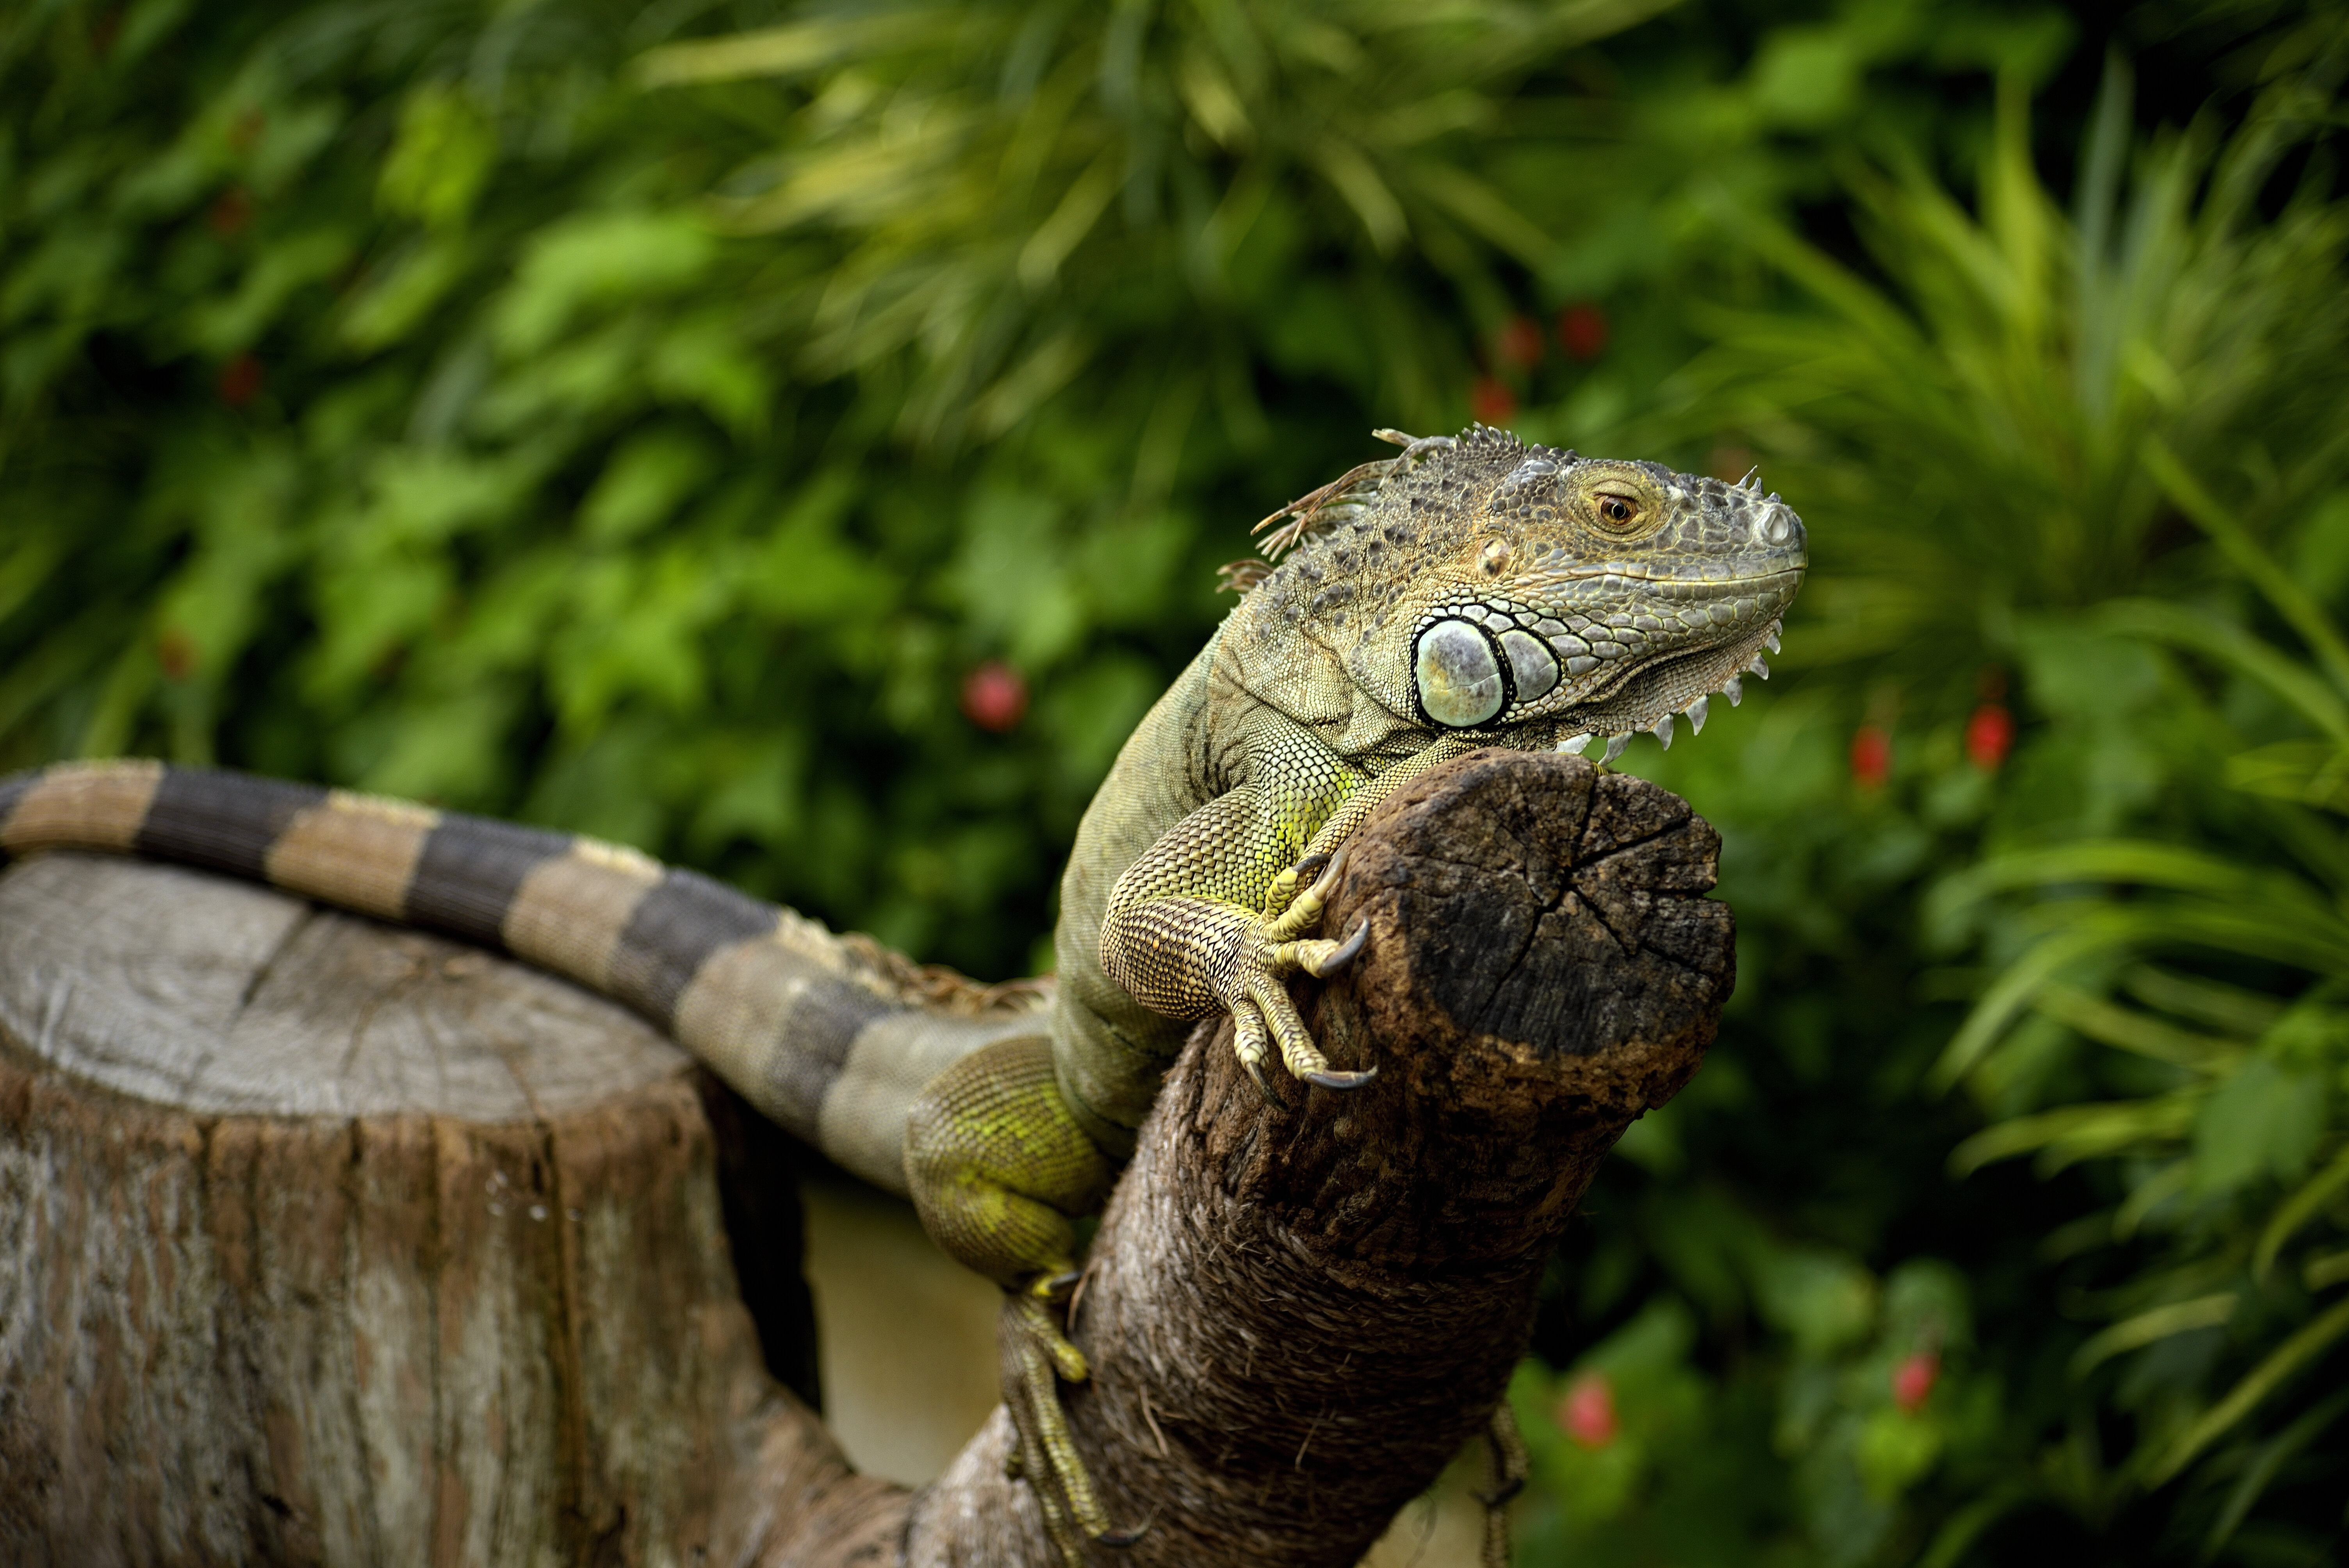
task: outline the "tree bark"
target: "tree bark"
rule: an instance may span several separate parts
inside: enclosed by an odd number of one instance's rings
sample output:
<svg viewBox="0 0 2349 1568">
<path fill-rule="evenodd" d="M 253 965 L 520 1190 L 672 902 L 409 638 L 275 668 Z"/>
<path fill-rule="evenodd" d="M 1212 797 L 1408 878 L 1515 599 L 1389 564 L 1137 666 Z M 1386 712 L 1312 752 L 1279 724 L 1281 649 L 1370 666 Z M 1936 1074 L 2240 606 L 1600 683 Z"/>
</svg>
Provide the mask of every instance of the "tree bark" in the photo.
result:
<svg viewBox="0 0 2349 1568">
<path fill-rule="evenodd" d="M 754 1325 L 730 1268 L 719 1172 L 771 1158 L 757 1137 L 719 1144 L 710 1124 L 743 1112 L 678 1050 L 631 1015 L 563 982 L 447 941 L 314 908 L 270 891 L 173 868 L 63 854 L 17 864 L 0 878 L 0 1563 L 111 1563 L 683 1562 L 737 1559 L 775 1493 L 735 1480 L 750 1470 L 847 1520 L 889 1490 L 850 1476 L 811 1415 L 769 1377 L 759 1343 L 810 1344 L 804 1293 Z M 745 1254 L 797 1256 L 796 1204 L 738 1215 Z"/>
<path fill-rule="evenodd" d="M 1001 1409 L 940 1481 L 914 1494 L 850 1476 L 809 1411 L 768 1378 L 728 1263 L 709 1126 L 683 1061 L 615 1008 L 485 955 L 184 873 L 57 856 L 0 878 L 0 1553 L 16 1561 L 707 1561 L 769 1564 L 1054 1564 L 1031 1494 L 1002 1473 L 1009 1431 Z M 1115 1518 L 1150 1530 L 1110 1563 L 1351 1563 L 1486 1418 L 1526 1342 L 1539 1272 L 1599 1160 L 1633 1117 L 1673 1094 L 1699 1063 L 1733 977 L 1729 911 L 1706 900 L 1718 841 L 1669 793 L 1572 758 L 1485 751 L 1408 786 L 1357 835 L 1328 929 L 1371 922 L 1371 947 L 1348 975 L 1297 992 L 1332 1064 L 1380 1071 L 1350 1095 L 1292 1086 L 1286 1108 L 1268 1108 L 1232 1058 L 1228 1022 L 1196 1030 L 1158 1101 L 1097 1238 L 1074 1317 L 1095 1376 L 1065 1392 L 1072 1426 Z M 191 1003 L 143 971 L 222 899 L 290 905 L 284 930 Z M 254 1016 L 299 1018 L 265 1074 L 227 1070 L 236 1042 L 276 1039 Z M 395 1074 L 357 1047 L 390 1031 L 425 1048 Z M 545 1087 L 583 1050 L 612 1064 L 560 1095 Z"/>
</svg>

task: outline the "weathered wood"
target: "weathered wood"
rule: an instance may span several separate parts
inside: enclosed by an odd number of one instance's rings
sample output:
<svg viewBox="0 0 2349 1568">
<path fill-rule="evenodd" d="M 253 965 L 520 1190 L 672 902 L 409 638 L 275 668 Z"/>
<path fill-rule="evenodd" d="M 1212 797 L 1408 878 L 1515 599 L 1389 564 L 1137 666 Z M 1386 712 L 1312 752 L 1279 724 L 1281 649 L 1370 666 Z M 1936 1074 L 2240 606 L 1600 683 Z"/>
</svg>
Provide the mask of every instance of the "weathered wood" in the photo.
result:
<svg viewBox="0 0 2349 1568">
<path fill-rule="evenodd" d="M 619 1010 L 450 944 L 281 904 L 274 894 L 156 869 L 56 856 L 0 876 L 0 1559 L 32 1562 L 681 1562 L 1053 1565 L 1031 1493 L 1002 1473 L 1009 1430 L 1001 1410 L 936 1484 L 914 1494 L 850 1475 L 812 1417 L 768 1377 L 728 1259 L 710 1123 L 683 1062 Z M 1371 947 L 1350 975 L 1297 991 L 1334 1063 L 1381 1071 L 1350 1096 L 1292 1088 L 1287 1109 L 1267 1109 L 1232 1058 L 1228 1024 L 1198 1031 L 1168 1081 L 1097 1240 L 1076 1320 L 1097 1376 L 1068 1395 L 1070 1416 L 1115 1518 L 1153 1527 L 1119 1562 L 1350 1564 L 1485 1419 L 1526 1339 L 1538 1273 L 1598 1161 L 1632 1118 L 1674 1093 L 1699 1062 L 1733 977 L 1729 912 L 1710 901 L 1714 835 L 1664 791 L 1571 758 L 1480 752 L 1401 791 L 1357 837 L 1330 929 L 1371 922 Z"/>
<path fill-rule="evenodd" d="M 569 1113 L 682 1075 L 691 1064 L 679 1049 L 631 1014 L 556 978 L 457 944 L 326 910 L 261 886 L 132 861 L 60 853 L 8 867 L 0 898 L 0 1028 L 40 1059 L 104 1088 L 195 1112 L 340 1117 L 423 1115 L 500 1122 Z"/>
<path fill-rule="evenodd" d="M 849 1477 L 814 1421 L 770 1379 L 731 1269 L 702 1078 L 684 1057 L 632 1016 L 557 981 L 449 942 L 324 912 L 267 891 L 170 868 L 60 854 L 0 874 L 0 1562 L 17 1563 L 688 1563 L 764 1531 L 753 1504 L 771 1483 L 878 1495 Z"/>
</svg>

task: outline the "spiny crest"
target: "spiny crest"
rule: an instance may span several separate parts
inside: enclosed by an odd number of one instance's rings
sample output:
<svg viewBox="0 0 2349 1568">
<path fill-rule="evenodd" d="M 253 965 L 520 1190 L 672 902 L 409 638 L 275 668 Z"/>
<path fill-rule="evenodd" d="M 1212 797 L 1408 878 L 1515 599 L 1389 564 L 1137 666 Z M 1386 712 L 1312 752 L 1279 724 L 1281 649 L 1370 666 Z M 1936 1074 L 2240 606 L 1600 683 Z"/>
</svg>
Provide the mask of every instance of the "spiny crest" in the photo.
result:
<svg viewBox="0 0 2349 1568">
<path fill-rule="evenodd" d="M 1364 463 L 1274 511 L 1255 525 L 1252 533 L 1272 532 L 1263 540 L 1263 556 L 1227 563 L 1218 571 L 1219 589 L 1245 595 L 1269 577 L 1282 556 L 1308 540 L 1326 534 L 1346 523 L 1360 521 L 1381 494 L 1403 488 L 1451 492 L 1508 471 L 1528 456 L 1543 456 L 1569 464 L 1577 460 L 1577 454 L 1528 446 L 1510 432 L 1477 423 L 1457 437 L 1416 438 L 1389 428 L 1373 430 L 1374 437 L 1404 449 L 1398 457 Z"/>
</svg>

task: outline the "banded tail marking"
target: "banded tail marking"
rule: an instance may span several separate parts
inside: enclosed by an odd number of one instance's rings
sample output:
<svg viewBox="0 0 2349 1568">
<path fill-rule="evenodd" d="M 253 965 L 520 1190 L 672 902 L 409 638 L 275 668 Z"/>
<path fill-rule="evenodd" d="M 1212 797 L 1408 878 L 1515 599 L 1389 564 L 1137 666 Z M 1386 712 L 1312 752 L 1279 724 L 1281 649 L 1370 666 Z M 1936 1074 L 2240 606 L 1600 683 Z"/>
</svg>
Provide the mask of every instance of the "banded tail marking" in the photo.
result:
<svg viewBox="0 0 2349 1568">
<path fill-rule="evenodd" d="M 58 848 L 134 853 L 243 876 L 324 903 L 433 930 L 512 954 L 637 1010 L 781 1124 L 876 1185 L 905 1191 L 899 1149 L 906 1108 L 932 1073 L 978 1046 L 1042 1027 L 1034 1010 L 953 1016 L 916 1006 L 900 984 L 814 922 L 620 846 L 402 802 L 230 772 L 169 768 L 150 760 L 69 764 L 0 779 L 0 857 Z"/>
<path fill-rule="evenodd" d="M 33 849 L 59 845 L 131 853 L 153 798 L 167 770 L 158 762 L 71 763 L 0 781 L 0 852 L 15 855 Z"/>
</svg>

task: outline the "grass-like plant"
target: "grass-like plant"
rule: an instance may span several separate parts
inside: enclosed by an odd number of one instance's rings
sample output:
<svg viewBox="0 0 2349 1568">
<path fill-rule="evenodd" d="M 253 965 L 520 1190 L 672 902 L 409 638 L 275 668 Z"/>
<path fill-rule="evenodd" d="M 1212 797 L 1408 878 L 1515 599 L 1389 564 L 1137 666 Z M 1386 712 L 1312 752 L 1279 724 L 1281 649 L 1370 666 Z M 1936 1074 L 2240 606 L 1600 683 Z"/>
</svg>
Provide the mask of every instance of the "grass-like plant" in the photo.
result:
<svg viewBox="0 0 2349 1568">
<path fill-rule="evenodd" d="M 2173 603 L 2115 600 L 2100 615 L 2116 633 L 2162 640 L 2192 663 L 2258 686 L 2314 737 L 2256 746 L 2239 738 L 2223 766 L 2228 783 L 2262 797 L 2266 831 L 2180 840 L 2090 839 L 1997 855 L 1944 882 L 1936 894 L 1944 919 L 1999 895 L 2027 895 L 2021 916 L 2037 934 L 1992 983 L 1936 1068 L 1944 1082 L 1981 1069 L 2029 1012 L 2138 1061 L 2142 1092 L 2032 1110 L 1993 1122 L 1954 1151 L 1956 1173 L 2028 1153 L 2048 1173 L 2087 1161 L 2108 1165 L 2117 1202 L 2072 1227 L 2058 1246 L 2106 1264 L 2079 1306 L 2105 1325 L 2072 1356 L 2071 1372 L 2084 1378 L 2127 1362 L 2120 1390 L 2137 1418 L 2135 1443 L 2108 1474 L 2075 1479 L 2111 1489 L 2183 1483 L 2209 1495 L 2204 1555 L 2215 1555 L 2279 1476 L 2315 1449 L 2342 1461 L 2334 1423 L 2349 1408 L 2336 1379 L 2319 1376 L 2348 1337 L 2349 1164 L 2349 870 L 2338 829 L 2310 815 L 2343 809 L 2337 780 L 2349 762 L 2349 646 L 2333 616 L 2270 558 L 2166 446 L 2146 450 L 2147 477 L 2237 562 L 2302 645 L 2291 653 L 2231 619 Z M 2228 731 L 2216 712 L 2198 716 L 2206 734 Z"/>
</svg>

